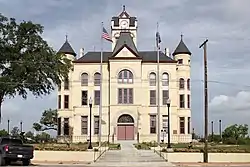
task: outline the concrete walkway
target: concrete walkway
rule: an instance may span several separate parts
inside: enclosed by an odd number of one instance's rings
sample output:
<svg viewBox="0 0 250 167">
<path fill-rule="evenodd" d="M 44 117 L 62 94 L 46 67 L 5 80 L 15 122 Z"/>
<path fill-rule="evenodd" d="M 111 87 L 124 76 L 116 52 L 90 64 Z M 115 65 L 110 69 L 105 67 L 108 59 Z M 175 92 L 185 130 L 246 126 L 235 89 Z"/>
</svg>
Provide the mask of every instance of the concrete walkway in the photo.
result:
<svg viewBox="0 0 250 167">
<path fill-rule="evenodd" d="M 139 167 L 160 167 L 175 166 L 170 163 L 167 162 L 158 155 L 151 150 L 137 150 L 132 144 L 136 142 L 126 141 L 122 141 L 124 142 L 119 142 L 121 145 L 121 150 L 110 150 L 105 153 L 98 161 L 88 166 L 92 166 L 115 167 L 130 167 L 134 166 Z"/>
</svg>

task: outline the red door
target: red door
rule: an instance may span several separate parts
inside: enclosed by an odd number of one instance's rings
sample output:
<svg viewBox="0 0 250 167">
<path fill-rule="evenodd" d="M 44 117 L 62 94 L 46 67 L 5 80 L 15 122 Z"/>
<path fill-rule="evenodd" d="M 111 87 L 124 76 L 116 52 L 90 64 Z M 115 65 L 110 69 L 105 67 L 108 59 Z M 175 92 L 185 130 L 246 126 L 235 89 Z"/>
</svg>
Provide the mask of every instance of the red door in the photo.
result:
<svg viewBox="0 0 250 167">
<path fill-rule="evenodd" d="M 117 140 L 134 140 L 134 126 L 132 125 L 118 125 L 118 127 Z"/>
</svg>

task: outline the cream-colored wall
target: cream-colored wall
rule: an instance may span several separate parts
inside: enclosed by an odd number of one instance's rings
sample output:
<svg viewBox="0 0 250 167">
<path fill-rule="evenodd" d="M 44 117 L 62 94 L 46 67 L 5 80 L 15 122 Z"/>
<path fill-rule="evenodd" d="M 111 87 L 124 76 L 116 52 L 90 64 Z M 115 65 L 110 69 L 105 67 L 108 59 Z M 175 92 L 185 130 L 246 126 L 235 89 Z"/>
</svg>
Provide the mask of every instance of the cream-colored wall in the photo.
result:
<svg viewBox="0 0 250 167">
<path fill-rule="evenodd" d="M 109 93 L 110 95 L 110 113 L 111 137 L 114 133 L 114 139 L 117 140 L 117 121 L 120 115 L 125 114 L 129 114 L 134 118 L 135 124 L 135 138 L 136 140 L 137 127 L 140 135 L 140 141 L 150 141 L 157 140 L 157 134 L 150 134 L 150 114 L 157 114 L 157 106 L 150 106 L 150 99 L 149 90 L 156 90 L 156 86 L 149 86 L 149 76 L 150 72 L 157 72 L 157 63 L 142 63 L 141 60 L 119 60 L 115 59 L 110 61 L 109 64 L 110 72 L 108 69 L 108 64 L 104 62 L 103 69 L 103 90 L 102 97 L 103 101 L 102 120 L 103 120 L 102 129 L 103 140 L 107 140 L 108 130 Z M 73 128 L 74 141 L 76 142 L 83 141 L 87 141 L 88 135 L 81 135 L 81 116 L 85 115 L 89 115 L 89 106 L 81 106 L 81 90 L 88 90 L 88 98 L 92 97 L 94 100 L 94 90 L 99 90 L 99 86 L 94 86 L 94 75 L 96 72 L 100 72 L 100 65 L 97 63 L 74 64 L 74 70 L 71 75 L 70 91 L 64 93 L 63 86 L 60 94 L 68 93 L 70 96 L 69 110 L 60 109 L 58 115 L 61 117 L 69 117 L 71 125 Z M 183 115 L 186 119 L 186 130 L 187 128 L 187 117 L 191 116 L 191 112 L 190 109 L 179 110 L 179 85 L 177 81 L 180 76 L 187 78 L 191 75 L 188 71 L 189 67 L 184 70 L 176 70 L 177 65 L 172 63 L 160 63 L 160 80 L 163 73 L 166 72 L 169 74 L 169 86 L 161 86 L 160 97 L 160 108 L 161 114 L 160 125 L 162 130 L 162 115 L 167 115 L 167 107 L 162 105 L 162 90 L 169 89 L 169 95 L 171 102 L 170 113 L 171 127 L 172 142 L 187 142 L 191 141 L 191 135 L 189 134 L 179 135 L 179 117 Z M 133 88 L 133 104 L 128 104 L 124 105 L 118 104 L 118 88 Z M 133 84 L 118 84 L 118 72 L 124 69 L 129 69 L 133 74 Z M 81 74 L 85 72 L 89 74 L 89 83 L 87 87 L 81 86 Z M 99 106 L 93 106 L 92 127 L 94 127 L 93 115 L 99 115 Z M 133 57 L 134 55 L 129 52 L 121 52 L 116 56 L 123 57 Z M 92 129 L 93 140 L 97 141 L 97 135 L 93 135 L 93 131 Z M 178 134 L 173 134 L 173 130 L 177 130 Z M 62 99 L 62 108 L 63 106 L 63 97 Z M 109 81 L 110 83 L 110 90 L 109 87 Z M 123 50 L 127 50 L 125 47 Z M 89 128 L 88 129 L 88 133 L 89 135 Z"/>
</svg>

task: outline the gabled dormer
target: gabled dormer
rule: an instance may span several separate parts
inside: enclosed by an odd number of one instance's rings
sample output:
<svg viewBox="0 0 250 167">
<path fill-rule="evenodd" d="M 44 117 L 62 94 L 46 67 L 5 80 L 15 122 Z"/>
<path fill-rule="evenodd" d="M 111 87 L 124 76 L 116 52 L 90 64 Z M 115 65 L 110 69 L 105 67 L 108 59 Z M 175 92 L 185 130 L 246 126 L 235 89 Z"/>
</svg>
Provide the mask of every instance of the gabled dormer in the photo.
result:
<svg viewBox="0 0 250 167">
<path fill-rule="evenodd" d="M 119 37 L 117 41 L 113 51 L 111 59 L 112 58 L 129 58 L 127 59 L 134 58 L 141 58 L 135 45 L 131 36 L 131 33 L 129 32 L 121 32 Z"/>
</svg>

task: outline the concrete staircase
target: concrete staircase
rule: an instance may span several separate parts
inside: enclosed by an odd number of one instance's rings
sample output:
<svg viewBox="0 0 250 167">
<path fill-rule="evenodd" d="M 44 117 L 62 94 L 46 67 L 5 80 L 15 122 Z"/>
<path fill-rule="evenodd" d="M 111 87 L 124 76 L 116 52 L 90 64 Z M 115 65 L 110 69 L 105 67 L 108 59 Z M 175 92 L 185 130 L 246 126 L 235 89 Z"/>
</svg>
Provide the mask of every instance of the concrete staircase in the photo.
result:
<svg viewBox="0 0 250 167">
<path fill-rule="evenodd" d="M 139 167 L 160 167 L 173 166 L 172 164 L 167 162 L 162 158 L 151 150 L 138 150 L 134 147 L 132 142 L 122 142 L 121 145 L 121 150 L 112 150 L 108 151 L 96 162 L 88 166 L 90 166 L 117 167 L 130 167 L 134 166 Z"/>
</svg>

